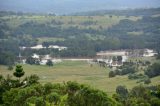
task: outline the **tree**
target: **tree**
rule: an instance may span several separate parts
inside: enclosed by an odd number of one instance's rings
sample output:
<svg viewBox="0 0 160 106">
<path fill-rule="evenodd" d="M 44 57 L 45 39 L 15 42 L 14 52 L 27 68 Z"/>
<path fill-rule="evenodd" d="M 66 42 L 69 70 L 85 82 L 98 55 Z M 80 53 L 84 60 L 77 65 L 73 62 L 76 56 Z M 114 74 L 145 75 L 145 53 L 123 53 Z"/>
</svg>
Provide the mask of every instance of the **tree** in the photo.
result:
<svg viewBox="0 0 160 106">
<path fill-rule="evenodd" d="M 114 71 L 110 71 L 109 74 L 110 79 L 111 77 L 115 77 L 115 75 L 116 75 Z"/>
<path fill-rule="evenodd" d="M 29 56 L 26 60 L 26 63 L 31 65 L 35 64 L 36 60 L 35 62 L 35 59 L 30 56 L 30 58 Z"/>
<path fill-rule="evenodd" d="M 49 43 L 48 42 L 44 42 L 43 41 L 42 46 L 48 48 L 49 47 Z"/>
<path fill-rule="evenodd" d="M 38 76 L 34 74 L 35 75 L 32 75 L 28 77 L 25 78 L 23 82 L 27 81 L 26 82 L 26 85 L 29 86 L 33 84 L 38 84 L 39 82 L 38 83 L 39 77 L 40 76 Z"/>
<path fill-rule="evenodd" d="M 60 101 L 60 95 L 58 93 L 54 92 L 50 94 L 49 94 L 47 98 L 50 104 L 50 106 L 52 106 L 53 101 L 55 106 L 56 104 L 57 106 L 58 101 Z"/>
<path fill-rule="evenodd" d="M 22 66 L 21 65 L 17 65 L 14 73 L 13 74 L 14 76 L 19 78 L 20 81 L 20 77 L 22 77 L 25 73 L 23 70 Z"/>
<path fill-rule="evenodd" d="M 131 73 L 135 73 L 136 71 L 135 67 L 133 66 L 125 66 L 123 67 L 122 68 L 121 75 L 125 75 Z"/>
<path fill-rule="evenodd" d="M 41 97 L 37 98 L 36 97 L 35 106 L 46 106 L 45 100 Z"/>
<path fill-rule="evenodd" d="M 112 60 L 115 61 L 117 61 L 117 57 L 115 56 L 113 56 Z"/>
<path fill-rule="evenodd" d="M 152 82 L 151 81 L 150 78 L 148 78 L 144 80 L 144 84 L 148 84 Z"/>
<path fill-rule="evenodd" d="M 46 65 L 51 66 L 53 66 L 53 62 L 50 60 L 48 60 L 46 64 Z"/>
<path fill-rule="evenodd" d="M 122 56 L 117 56 L 117 60 L 121 62 L 122 60 Z"/>
<path fill-rule="evenodd" d="M 126 87 L 124 86 L 120 86 L 122 85 L 118 86 L 117 85 L 116 92 L 116 93 L 123 97 L 126 97 L 128 95 L 128 91 Z"/>
<path fill-rule="evenodd" d="M 160 75 L 160 63 L 154 63 L 153 65 L 149 66 L 147 70 L 146 69 L 145 74 L 149 76 L 150 78 Z"/>
</svg>

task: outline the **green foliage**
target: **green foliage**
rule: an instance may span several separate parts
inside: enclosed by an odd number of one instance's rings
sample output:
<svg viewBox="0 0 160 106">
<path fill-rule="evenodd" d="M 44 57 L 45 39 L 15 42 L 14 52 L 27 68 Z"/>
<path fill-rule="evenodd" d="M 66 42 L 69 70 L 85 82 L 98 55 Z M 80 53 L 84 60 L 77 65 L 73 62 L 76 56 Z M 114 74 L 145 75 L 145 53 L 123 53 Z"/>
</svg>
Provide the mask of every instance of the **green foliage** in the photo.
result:
<svg viewBox="0 0 160 106">
<path fill-rule="evenodd" d="M 76 82 L 72 82 L 70 81 L 68 82 L 67 83 L 67 89 L 70 94 L 72 94 L 76 92 L 76 91 L 80 89 L 80 85 Z"/>
<path fill-rule="evenodd" d="M 153 93 L 150 92 L 153 91 L 149 89 L 151 88 L 144 88 L 146 87 L 139 85 L 141 86 L 137 86 L 133 88 L 128 92 L 128 90 L 126 93 L 126 88 L 124 88 L 122 87 L 124 86 L 120 86 L 119 89 L 121 89 L 121 88 L 123 89 L 121 93 L 121 90 L 118 90 L 120 91 L 116 93 L 118 94 L 114 94 L 113 97 L 116 100 L 120 102 L 125 106 L 136 106 L 134 105 L 139 106 L 158 106 L 160 102 L 158 98 L 154 95 L 153 97 Z M 125 93 L 123 94 L 122 92 L 125 91 Z M 127 94 L 127 95 L 123 95 L 125 94 Z M 158 90 L 153 90 L 156 91 Z"/>
<path fill-rule="evenodd" d="M 60 102 L 60 95 L 58 93 L 54 93 L 54 92 L 50 94 L 47 96 L 47 98 L 50 104 L 50 106 L 52 105 L 53 102 L 55 104 L 53 105 L 58 105 L 58 102 Z"/>
<path fill-rule="evenodd" d="M 8 70 L 13 70 L 14 69 L 13 66 L 9 65 L 8 68 Z"/>
<path fill-rule="evenodd" d="M 20 65 L 16 65 L 16 68 L 14 73 L 13 74 L 14 76 L 19 78 L 23 76 L 25 73 L 23 70 L 22 66 Z"/>
<path fill-rule="evenodd" d="M 147 76 L 140 73 L 141 74 L 133 73 L 135 74 L 130 74 L 128 75 L 128 79 L 146 79 L 147 77 Z"/>
<path fill-rule="evenodd" d="M 55 38 L 61 38 L 66 40 L 62 40 L 55 42 L 50 41 L 42 43 L 48 48 L 48 44 L 54 44 L 68 47 L 68 49 L 64 51 L 56 52 L 55 56 L 68 57 L 91 57 L 95 56 L 97 51 L 120 49 L 129 49 L 144 48 L 148 48 L 159 49 L 159 34 L 158 36 L 159 30 L 159 17 L 150 17 L 146 16 L 142 17 L 134 17 L 116 16 L 112 15 L 116 12 L 114 12 L 107 16 L 95 16 L 88 18 L 88 16 L 78 16 L 80 17 L 72 16 L 56 16 L 58 17 L 47 15 L 49 16 L 41 16 L 34 14 L 32 17 L 28 14 L 23 14 L 24 16 L 19 15 L 15 13 L 16 16 L 14 18 L 10 19 L 11 14 L 10 13 L 0 19 L 0 26 L 1 27 L 0 33 L 2 38 L 7 38 L 7 40 L 1 43 L 3 50 L 0 51 L 6 52 L 20 52 L 18 46 L 32 46 L 37 44 L 37 38 L 43 39 L 45 37 L 49 39 L 50 37 Z M 30 53 L 31 50 L 25 50 L 22 55 L 28 56 L 34 52 L 43 52 L 39 50 L 34 50 Z M 130 32 L 144 32 L 137 36 L 133 36 L 127 33 Z M 9 62 L 5 62 L 4 58 L 0 56 L 2 58 L 0 64 L 5 64 Z M 15 39 L 15 44 L 10 41 L 6 41 L 11 38 L 14 42 Z M 46 50 L 42 50 L 47 53 L 51 51 Z M 156 12 L 158 10 L 150 10 Z M 109 18 L 110 15 L 113 18 Z"/>
<path fill-rule="evenodd" d="M 117 56 L 117 61 L 122 61 L 122 56 Z"/>
<path fill-rule="evenodd" d="M 44 86 L 44 90 L 45 94 L 50 94 L 52 91 L 54 87 L 51 83 L 46 83 Z"/>
<path fill-rule="evenodd" d="M 46 65 L 51 66 L 53 66 L 53 62 L 50 60 L 48 60 L 46 64 Z"/>
<path fill-rule="evenodd" d="M 18 41 L 17 40 L 12 38 L 7 38 L 9 39 L 1 39 L 0 42 L 0 64 L 7 65 L 14 65 L 15 63 L 16 55 L 18 55 L 19 49 L 18 45 Z"/>
<path fill-rule="evenodd" d="M 113 71 L 110 71 L 109 73 L 109 77 L 115 77 L 117 75 L 124 75 L 129 74 L 128 78 L 131 79 L 132 79 L 136 78 L 138 76 L 134 74 L 132 74 L 136 72 L 136 69 L 134 65 L 129 64 L 125 65 L 127 64 L 124 65 Z M 135 77 L 135 76 L 136 76 L 136 77 Z"/>
<path fill-rule="evenodd" d="M 156 87 L 158 88 L 157 89 L 152 91 L 151 94 L 152 95 L 158 98 L 160 98 L 160 85 Z"/>
<path fill-rule="evenodd" d="M 30 104 L 34 104 L 37 106 L 44 106 L 48 103 L 46 102 L 50 103 L 50 106 L 55 105 L 60 105 L 60 104 L 72 106 L 78 105 L 79 106 L 89 105 L 90 106 L 107 106 L 105 105 L 116 106 L 117 104 L 117 102 L 116 102 L 107 96 L 107 94 L 102 91 L 94 89 L 85 85 L 81 85 L 75 82 L 67 82 L 66 84 L 62 85 L 53 84 L 53 85 L 48 83 L 43 86 L 39 84 L 34 85 L 23 88 L 14 88 L 5 92 L 4 91 L 3 97 L 4 105 L 11 106 L 25 106 Z M 64 89 L 66 89 L 65 91 L 64 93 Z M 62 88 L 63 86 L 63 90 Z M 60 91 L 62 92 L 59 92 Z"/>
<path fill-rule="evenodd" d="M 4 105 L 5 106 L 28 106 L 32 105 L 39 106 L 46 106 L 48 105 L 53 106 L 53 105 L 57 106 L 61 105 L 62 106 L 124 106 L 140 105 L 151 106 L 159 106 L 160 102 L 159 103 L 160 94 L 160 90 L 158 86 L 152 88 L 152 92 L 151 92 L 150 88 L 146 88 L 143 86 L 137 86 L 132 89 L 129 92 L 128 89 L 124 86 L 118 86 L 116 89 L 116 93 L 118 94 L 114 94 L 112 98 L 108 97 L 108 95 L 104 92 L 100 90 L 91 88 L 87 85 L 79 84 L 76 82 L 72 82 L 70 81 L 66 83 L 60 84 L 55 84 L 47 83 L 43 85 L 39 84 L 37 80 L 38 80 L 36 75 L 32 75 L 32 76 L 26 78 L 23 82 L 28 81 L 26 82 L 30 84 L 23 84 L 19 86 L 13 86 L 14 84 L 13 80 L 9 77 L 7 78 L 9 79 L 4 79 L 3 76 L 0 76 L 0 95 L 0 104 Z"/>
<path fill-rule="evenodd" d="M 135 73 L 136 71 L 135 67 L 133 66 L 131 66 L 127 65 L 129 66 L 124 66 L 121 71 L 121 75 L 125 75 L 131 73 Z"/>
<path fill-rule="evenodd" d="M 36 75 L 32 75 L 30 76 L 25 78 L 23 81 L 25 84 L 25 86 L 30 86 L 34 84 L 38 84 L 39 82 L 38 83 L 39 77 Z"/>
<path fill-rule="evenodd" d="M 159 54 L 155 57 L 158 59 L 160 59 L 160 54 Z"/>
<path fill-rule="evenodd" d="M 135 74 L 130 74 L 128 75 L 128 79 L 135 80 L 137 80 L 137 83 L 144 82 L 144 84 L 148 84 L 151 83 L 150 77 L 149 79 L 148 76 L 140 73 L 141 74 L 133 73 Z"/>
<path fill-rule="evenodd" d="M 142 97 L 146 96 L 146 99 L 148 95 L 149 97 L 148 93 L 148 90 L 143 86 L 139 85 L 141 86 L 137 86 L 132 89 L 130 93 L 132 97 L 133 96 L 139 98 L 137 97 Z"/>
<path fill-rule="evenodd" d="M 17 95 L 19 91 L 19 89 L 17 88 L 13 89 L 9 90 L 11 91 L 6 91 L 3 95 L 3 100 L 5 105 L 8 106 L 16 105 L 18 106 L 21 105 L 17 103 L 15 99 L 17 97 L 19 97 Z"/>
<path fill-rule="evenodd" d="M 153 64 L 149 67 L 148 68 L 145 72 L 145 74 L 149 76 L 150 78 L 160 75 L 160 63 L 155 63 Z"/>
<path fill-rule="evenodd" d="M 43 41 L 42 46 L 48 48 L 49 47 L 49 43 L 48 42 L 44 42 Z"/>
<path fill-rule="evenodd" d="M 32 65 L 36 63 L 36 60 L 32 57 L 31 56 L 26 59 L 26 63 Z"/>
<path fill-rule="evenodd" d="M 6 52 L 5 50 L 5 52 L 1 51 L 0 54 L 0 64 L 7 65 L 11 65 L 9 66 L 14 65 L 15 60 L 15 56 L 10 52 Z"/>
<path fill-rule="evenodd" d="M 116 92 L 120 97 L 122 101 L 126 101 L 125 100 L 128 96 L 128 91 L 126 87 L 124 86 L 117 86 L 116 91 Z"/>
<path fill-rule="evenodd" d="M 152 81 L 148 78 L 144 80 L 144 84 L 150 84 L 151 82 Z"/>
<path fill-rule="evenodd" d="M 116 75 L 114 71 L 110 71 L 109 74 L 110 79 L 111 77 L 115 77 L 115 75 Z"/>
<path fill-rule="evenodd" d="M 107 97 L 109 96 L 105 95 L 107 94 L 99 90 L 96 90 L 84 85 L 80 86 L 77 85 L 77 83 L 70 83 L 72 82 L 68 83 L 69 85 L 69 89 L 70 87 L 69 91 L 68 100 L 67 99 L 69 106 L 86 106 L 84 105 L 89 106 L 104 106 L 108 105 L 112 106 L 112 105 L 116 106 L 117 104 L 116 102 L 109 98 Z"/>
<path fill-rule="evenodd" d="M 152 98 L 151 101 L 151 105 L 154 106 L 160 106 L 160 102 L 159 98 Z"/>
<path fill-rule="evenodd" d="M 37 97 L 35 102 L 35 106 L 46 106 L 46 104 L 43 98 L 44 97 Z"/>
</svg>

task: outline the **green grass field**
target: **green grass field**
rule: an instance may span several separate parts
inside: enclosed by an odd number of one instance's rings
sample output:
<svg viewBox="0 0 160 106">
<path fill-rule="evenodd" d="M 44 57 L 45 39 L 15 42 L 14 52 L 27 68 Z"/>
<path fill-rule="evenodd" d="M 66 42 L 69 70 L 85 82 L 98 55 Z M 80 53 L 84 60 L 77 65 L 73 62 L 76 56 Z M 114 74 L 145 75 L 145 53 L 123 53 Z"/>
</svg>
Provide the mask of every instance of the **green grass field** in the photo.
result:
<svg viewBox="0 0 160 106">
<path fill-rule="evenodd" d="M 40 23 L 41 24 L 53 21 L 54 19 L 57 22 L 62 22 L 62 28 L 64 28 L 72 26 L 78 26 L 78 27 L 83 29 L 86 28 L 90 28 L 99 29 L 100 25 L 103 28 L 108 28 L 112 26 L 113 25 L 118 24 L 120 20 L 127 19 L 134 21 L 135 21 L 142 18 L 143 17 L 136 17 L 132 16 L 128 17 L 124 16 L 114 16 L 113 14 L 111 18 L 109 15 L 101 16 L 90 16 L 92 17 L 84 16 L 40 16 L 36 15 L 34 16 L 8 16 L 0 17 L 0 19 L 2 19 L 7 20 L 7 24 L 11 27 L 13 28 L 18 27 L 18 26 L 27 22 L 33 21 L 34 22 Z M 97 24 L 85 25 L 81 24 L 87 21 L 97 22 L 95 23 Z"/>
<path fill-rule="evenodd" d="M 64 38 L 60 38 L 52 37 L 40 37 L 42 38 L 37 38 L 38 40 L 38 44 L 42 44 L 44 42 L 51 42 L 62 41 L 66 40 Z"/>
<path fill-rule="evenodd" d="M 110 78 L 108 77 L 109 69 L 100 67 L 101 66 L 96 65 L 96 64 L 92 67 L 86 62 L 79 61 L 79 62 L 68 61 L 64 61 L 64 62 L 56 64 L 52 67 L 45 66 L 29 65 L 23 65 L 24 70 L 25 72 L 25 76 L 27 76 L 33 74 L 37 74 L 40 78 L 40 82 L 43 83 L 49 82 L 54 83 L 61 83 L 69 81 L 77 81 L 77 82 L 91 85 L 93 88 L 97 88 L 107 92 L 108 94 L 112 94 L 114 93 L 117 86 L 120 85 L 124 85 L 128 88 L 130 89 L 135 86 L 140 84 L 141 83 L 136 83 L 136 80 L 129 80 L 127 76 L 128 75 L 122 76 L 117 76 L 113 78 Z M 0 73 L 5 76 L 8 74 L 12 75 L 13 71 L 9 71 L 6 66 L 2 66 L 1 64 L 0 69 Z M 152 83 L 149 85 L 155 85 L 160 84 L 160 76 L 156 77 L 151 79 Z"/>
</svg>

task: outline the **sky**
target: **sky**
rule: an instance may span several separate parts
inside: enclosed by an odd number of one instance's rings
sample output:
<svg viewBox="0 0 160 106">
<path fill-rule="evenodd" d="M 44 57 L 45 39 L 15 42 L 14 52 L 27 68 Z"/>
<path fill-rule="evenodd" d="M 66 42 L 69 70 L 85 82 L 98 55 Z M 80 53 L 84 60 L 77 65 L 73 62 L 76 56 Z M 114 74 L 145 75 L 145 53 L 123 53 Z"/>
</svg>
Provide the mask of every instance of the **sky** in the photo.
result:
<svg viewBox="0 0 160 106">
<path fill-rule="evenodd" d="M 15 11 L 27 12 L 42 13 L 46 13 L 54 12 L 52 13 L 62 14 L 87 11 L 100 10 L 117 9 L 135 8 L 155 8 L 160 7 L 160 0 L 0 0 L 0 10 Z"/>
</svg>

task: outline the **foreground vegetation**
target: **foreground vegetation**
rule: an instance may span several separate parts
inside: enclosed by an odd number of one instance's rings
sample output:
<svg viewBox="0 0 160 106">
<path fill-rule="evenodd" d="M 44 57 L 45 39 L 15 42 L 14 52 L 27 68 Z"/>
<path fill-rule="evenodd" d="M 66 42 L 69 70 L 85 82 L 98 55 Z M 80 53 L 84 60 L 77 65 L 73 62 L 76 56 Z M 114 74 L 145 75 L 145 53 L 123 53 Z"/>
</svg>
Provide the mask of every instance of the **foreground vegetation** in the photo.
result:
<svg viewBox="0 0 160 106">
<path fill-rule="evenodd" d="M 79 84 L 75 82 L 69 82 L 61 84 L 55 84 L 47 83 L 43 85 L 39 83 L 39 77 L 36 75 L 32 75 L 27 77 L 23 79 L 21 78 L 24 74 L 25 73 L 22 66 L 18 65 L 17 64 L 15 71 L 13 75 L 19 79 L 12 79 L 9 75 L 6 79 L 2 76 L 0 76 L 0 103 L 4 106 L 34 106 L 32 105 L 39 106 L 129 106 L 134 105 L 155 106 L 159 106 L 160 104 L 160 86 L 151 86 L 147 88 L 141 85 L 142 86 L 137 86 L 130 90 L 130 91 L 124 86 L 117 86 L 116 91 L 112 96 L 113 97 L 109 97 L 106 93 L 102 91 L 83 84 Z"/>
</svg>

